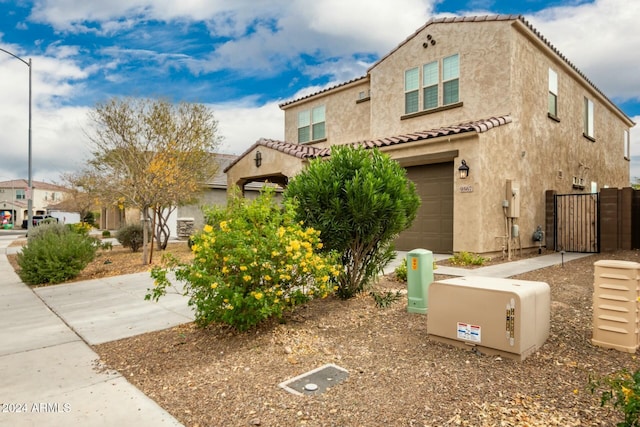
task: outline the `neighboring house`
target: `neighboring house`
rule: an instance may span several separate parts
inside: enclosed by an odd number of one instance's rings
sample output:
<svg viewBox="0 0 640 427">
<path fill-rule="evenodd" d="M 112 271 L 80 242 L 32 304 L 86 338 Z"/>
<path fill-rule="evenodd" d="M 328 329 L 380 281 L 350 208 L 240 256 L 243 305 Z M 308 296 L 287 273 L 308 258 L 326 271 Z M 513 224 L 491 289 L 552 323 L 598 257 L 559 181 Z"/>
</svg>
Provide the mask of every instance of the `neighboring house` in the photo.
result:
<svg viewBox="0 0 640 427">
<path fill-rule="evenodd" d="M 635 124 L 579 70 L 520 15 L 443 18 L 431 20 L 369 68 L 365 76 L 280 105 L 285 113 L 285 141 L 261 139 L 226 168 L 229 185 L 268 180 L 284 184 L 304 168 L 310 159 L 329 156 L 331 145 L 348 144 L 379 148 L 405 167 L 409 178 L 415 182 L 423 202 L 413 227 L 401 234 L 395 245 L 400 250 L 423 248 L 438 252 L 468 251 L 478 253 L 500 252 L 511 237 L 512 224 L 519 226 L 522 247 L 535 247 L 531 237 L 537 226 L 545 224 L 545 192 L 552 189 L 559 193 L 596 192 L 602 187 L 629 187 L 629 130 Z M 469 167 L 467 177 L 462 179 L 459 171 Z"/>
<path fill-rule="evenodd" d="M 193 220 L 194 228 L 195 231 L 202 229 L 204 225 L 204 216 L 203 209 L 210 206 L 224 206 L 227 202 L 227 177 L 224 171 L 231 164 L 238 159 L 238 155 L 224 154 L 215 154 L 215 160 L 219 166 L 215 177 L 205 184 L 202 192 L 196 203 L 184 206 L 177 207 L 177 222 L 188 220 Z M 253 199 L 257 197 L 263 184 L 254 182 L 244 187 L 244 196 L 248 198 Z M 171 233 L 179 234 L 176 229 L 178 224 L 171 223 Z M 277 189 L 278 194 L 283 190 Z"/>
<path fill-rule="evenodd" d="M 23 179 L 18 179 L 0 182 L 0 213 L 9 212 L 16 227 L 21 226 L 22 222 L 28 218 L 28 181 Z M 68 190 L 66 188 L 56 185 L 38 181 L 32 181 L 32 186 L 33 190 L 32 199 L 33 215 L 43 215 L 51 213 L 50 208 L 62 201 Z"/>
<path fill-rule="evenodd" d="M 224 171 L 227 166 L 237 159 L 237 155 L 215 153 L 213 159 L 219 166 L 216 175 L 209 181 L 203 184 L 202 192 L 197 195 L 197 202 L 189 205 L 179 206 L 170 214 L 167 222 L 172 236 L 177 237 L 184 237 L 181 227 L 186 222 L 194 232 L 200 230 L 204 225 L 204 216 L 203 209 L 212 205 L 223 206 L 227 204 L 227 178 Z M 140 210 L 132 208 L 120 209 L 116 207 L 102 207 L 100 217 L 100 228 L 116 230 L 127 224 L 139 223 L 141 219 Z M 263 184 L 254 183 L 245 187 L 245 197 L 256 198 Z"/>
</svg>

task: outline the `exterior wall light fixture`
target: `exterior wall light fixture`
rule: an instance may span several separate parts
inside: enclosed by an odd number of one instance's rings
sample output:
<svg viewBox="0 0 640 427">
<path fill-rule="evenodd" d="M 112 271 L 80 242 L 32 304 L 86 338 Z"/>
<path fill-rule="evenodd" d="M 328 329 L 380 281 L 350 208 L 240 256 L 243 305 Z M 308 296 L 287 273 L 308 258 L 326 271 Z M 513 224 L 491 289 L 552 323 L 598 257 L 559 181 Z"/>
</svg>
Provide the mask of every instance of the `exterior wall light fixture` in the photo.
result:
<svg viewBox="0 0 640 427">
<path fill-rule="evenodd" d="M 465 160 L 463 160 L 462 159 L 461 164 L 458 169 L 459 173 L 461 179 L 466 179 L 469 175 L 469 173 L 470 169 Z"/>
<path fill-rule="evenodd" d="M 256 167 L 260 167 L 262 163 L 262 155 L 260 151 L 257 151 L 254 159 Z"/>
</svg>

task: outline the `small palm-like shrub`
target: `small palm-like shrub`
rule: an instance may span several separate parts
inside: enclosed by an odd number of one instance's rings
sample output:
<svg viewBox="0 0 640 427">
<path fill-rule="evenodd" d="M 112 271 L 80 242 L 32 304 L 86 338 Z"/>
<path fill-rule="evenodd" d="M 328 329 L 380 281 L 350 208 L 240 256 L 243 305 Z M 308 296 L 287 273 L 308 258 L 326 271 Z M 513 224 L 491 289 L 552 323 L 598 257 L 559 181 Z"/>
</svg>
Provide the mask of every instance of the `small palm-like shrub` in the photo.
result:
<svg viewBox="0 0 640 427">
<path fill-rule="evenodd" d="M 407 281 L 407 263 L 406 258 L 403 258 L 401 264 L 396 267 L 394 271 L 395 276 L 397 280 L 405 282 Z"/>
<path fill-rule="evenodd" d="M 466 266 L 473 265 L 480 266 L 484 264 L 487 260 L 487 259 L 479 255 L 463 251 L 458 253 L 454 254 L 454 256 L 448 259 L 452 265 L 462 266 Z"/>
<path fill-rule="evenodd" d="M 17 256 L 17 261 L 20 267 L 19 276 L 25 283 L 34 285 L 39 284 L 51 284 L 63 282 L 77 276 L 95 257 L 97 248 L 94 239 L 82 234 L 74 233 L 62 224 L 53 223 L 40 225 L 33 229 L 29 236 L 27 244 Z"/>
<path fill-rule="evenodd" d="M 117 240 L 123 247 L 130 248 L 132 252 L 137 252 L 142 247 L 143 243 L 143 229 L 142 225 L 138 224 L 132 224 L 124 226 L 117 231 Z"/>
</svg>

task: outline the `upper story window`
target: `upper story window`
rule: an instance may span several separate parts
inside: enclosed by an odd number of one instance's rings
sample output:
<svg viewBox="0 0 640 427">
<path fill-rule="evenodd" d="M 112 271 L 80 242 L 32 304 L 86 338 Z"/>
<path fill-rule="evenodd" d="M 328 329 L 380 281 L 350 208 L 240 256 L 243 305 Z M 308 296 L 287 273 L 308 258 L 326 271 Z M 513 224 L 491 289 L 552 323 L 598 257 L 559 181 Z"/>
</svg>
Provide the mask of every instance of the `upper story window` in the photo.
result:
<svg viewBox="0 0 640 427">
<path fill-rule="evenodd" d="M 594 107 L 593 103 L 590 99 L 585 97 L 584 100 L 584 136 L 593 140 L 594 138 Z"/>
<path fill-rule="evenodd" d="M 424 109 L 436 108 L 438 106 L 439 92 L 438 88 L 439 82 L 439 73 L 438 62 L 434 61 L 423 66 L 423 95 Z"/>
<path fill-rule="evenodd" d="M 405 113 L 413 113 L 419 111 L 419 69 L 420 68 L 416 67 L 409 70 L 405 71 Z"/>
<path fill-rule="evenodd" d="M 325 106 L 319 106 L 309 110 L 302 111 L 298 113 L 298 142 L 302 143 L 326 138 L 325 125 Z"/>
<path fill-rule="evenodd" d="M 558 82 L 557 73 L 549 67 L 549 72 L 548 105 L 548 114 L 554 117 L 558 117 Z"/>
<path fill-rule="evenodd" d="M 415 67 L 405 71 L 405 83 L 404 87 L 405 101 L 405 114 L 417 113 L 420 109 L 427 110 L 458 103 L 460 99 L 459 92 L 459 55 L 457 54 L 424 64 L 422 67 Z M 422 90 L 420 94 L 420 86 Z"/>
<path fill-rule="evenodd" d="M 447 105 L 455 103 L 459 101 L 459 55 L 457 54 L 443 59 L 443 105 Z"/>
<path fill-rule="evenodd" d="M 16 189 L 16 200 L 24 200 L 26 197 L 25 190 L 23 189 Z"/>
<path fill-rule="evenodd" d="M 630 137 L 629 132 L 628 130 L 624 130 L 624 158 L 628 160 L 630 159 Z"/>
</svg>

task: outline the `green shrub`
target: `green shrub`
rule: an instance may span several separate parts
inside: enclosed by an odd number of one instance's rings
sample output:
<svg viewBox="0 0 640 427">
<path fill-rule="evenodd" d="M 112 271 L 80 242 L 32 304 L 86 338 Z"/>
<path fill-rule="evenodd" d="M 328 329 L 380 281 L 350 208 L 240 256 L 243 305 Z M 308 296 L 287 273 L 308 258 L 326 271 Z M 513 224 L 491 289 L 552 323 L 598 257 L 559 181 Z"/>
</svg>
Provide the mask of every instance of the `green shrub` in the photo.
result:
<svg viewBox="0 0 640 427">
<path fill-rule="evenodd" d="M 60 224 L 48 224 L 34 227 L 28 239 L 28 243 L 17 256 L 17 261 L 20 267 L 19 276 L 25 283 L 30 284 L 60 283 L 75 277 L 95 258 L 96 250 L 95 240 L 87 236 L 71 232 L 68 228 Z"/>
<path fill-rule="evenodd" d="M 479 255 L 463 251 L 455 254 L 448 260 L 454 265 L 461 266 L 476 265 L 480 266 L 484 264 L 487 260 L 487 259 Z"/>
<path fill-rule="evenodd" d="M 589 384 L 589 388 L 592 394 L 600 393 L 602 407 L 609 404 L 623 412 L 625 421 L 615 424 L 619 427 L 640 427 L 640 369 L 632 373 L 625 370 L 621 370 L 600 378 L 590 378 Z"/>
<path fill-rule="evenodd" d="M 406 258 L 403 258 L 403 259 L 400 265 L 399 265 L 395 268 L 394 272 L 396 279 L 405 282 L 407 281 L 407 263 Z"/>
<path fill-rule="evenodd" d="M 37 239 L 44 235 L 54 233 L 52 234 L 62 235 L 70 232 L 69 228 L 63 224 L 56 222 L 41 222 L 39 226 L 32 227 L 28 234 L 28 244 L 33 240 Z"/>
<path fill-rule="evenodd" d="M 370 294 L 373 298 L 377 307 L 380 308 L 387 308 L 399 300 L 402 296 L 401 291 L 387 291 L 382 293 L 378 293 L 374 291 L 371 291 Z"/>
<path fill-rule="evenodd" d="M 103 230 L 101 234 L 103 238 L 107 238 L 111 237 L 111 234 L 109 230 Z"/>
<path fill-rule="evenodd" d="M 143 243 L 143 226 L 140 224 L 131 224 L 124 226 L 117 231 L 117 240 L 123 247 L 130 248 L 132 252 L 137 252 L 142 247 Z"/>
<path fill-rule="evenodd" d="M 155 268 L 151 272 L 156 286 L 146 294 L 146 299 L 158 300 L 171 285 L 167 277 L 168 271 L 174 271 L 177 279 L 185 283 L 184 294 L 190 297 L 189 304 L 195 307 L 195 319 L 198 324 L 204 326 L 214 322 L 226 323 L 240 330 L 245 330 L 270 317 L 281 317 L 284 311 L 290 309 L 315 297 L 325 297 L 334 292 L 335 277 L 340 274 L 340 266 L 336 264 L 337 256 L 330 253 L 320 255 L 316 252 L 322 248 L 318 231 L 312 228 L 303 228 L 301 223 L 295 221 L 295 208 L 287 201 L 282 209 L 275 203 L 272 190 L 265 190 L 256 200 L 250 201 L 236 195 L 230 198 L 226 208 L 214 207 L 206 212 L 206 224 L 203 230 L 190 238 L 194 259 L 191 264 L 174 264 L 167 269 Z"/>
<path fill-rule="evenodd" d="M 285 192 L 285 199 L 293 199 L 298 201 L 298 219 L 322 232 L 322 237 L 327 249 L 337 251 L 345 268 L 339 278 L 338 295 L 345 299 L 351 297 L 367 288 L 396 254 L 392 243 L 399 233 L 409 227 L 415 218 L 420 202 L 413 183 L 406 178 L 406 171 L 398 163 L 376 149 L 368 150 L 346 146 L 334 146 L 328 160 L 316 159 L 290 182 Z"/>
<path fill-rule="evenodd" d="M 71 231 L 77 233 L 77 234 L 88 235 L 92 228 L 93 228 L 90 224 L 83 222 L 79 222 L 81 223 L 69 224 L 69 229 L 70 227 Z"/>
<path fill-rule="evenodd" d="M 95 213 L 90 211 L 91 212 L 87 212 L 83 219 L 82 217 L 82 222 L 88 223 L 89 225 L 94 226 L 96 225 L 96 216 L 100 216 Z"/>
</svg>

